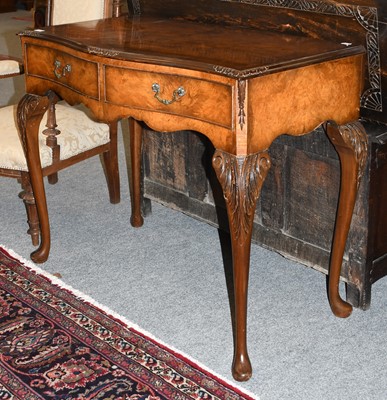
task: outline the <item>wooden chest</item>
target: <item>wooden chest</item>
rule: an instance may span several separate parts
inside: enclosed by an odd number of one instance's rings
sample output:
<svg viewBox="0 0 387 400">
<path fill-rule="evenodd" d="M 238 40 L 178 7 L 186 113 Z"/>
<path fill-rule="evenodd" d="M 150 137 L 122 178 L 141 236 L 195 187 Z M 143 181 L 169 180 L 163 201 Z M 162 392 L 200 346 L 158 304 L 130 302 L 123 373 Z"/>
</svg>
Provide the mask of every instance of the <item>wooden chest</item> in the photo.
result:
<svg viewBox="0 0 387 400">
<path fill-rule="evenodd" d="M 370 305 L 371 285 L 387 273 L 387 104 L 387 3 L 381 0 L 347 0 L 342 2 L 306 0 L 198 0 L 194 2 L 169 0 L 165 2 L 128 0 L 129 12 L 137 14 L 157 14 L 161 16 L 185 18 L 206 22 L 244 25 L 256 29 L 269 29 L 309 36 L 336 39 L 341 42 L 363 44 L 368 54 L 365 88 L 362 97 L 362 113 L 371 143 L 366 174 L 361 185 L 350 232 L 342 275 L 347 284 L 347 298 L 355 306 L 366 310 Z M 275 141 L 270 149 L 273 165 L 266 180 L 256 212 L 253 239 L 257 243 L 323 272 L 327 272 L 337 200 L 340 169 L 338 159 L 334 149 L 320 128 L 309 135 L 298 138 L 283 136 Z M 144 196 L 215 225 L 225 228 L 226 214 L 220 188 L 211 166 L 213 147 L 203 136 L 193 132 L 182 132 L 163 134 L 149 131 L 144 138 Z"/>
</svg>

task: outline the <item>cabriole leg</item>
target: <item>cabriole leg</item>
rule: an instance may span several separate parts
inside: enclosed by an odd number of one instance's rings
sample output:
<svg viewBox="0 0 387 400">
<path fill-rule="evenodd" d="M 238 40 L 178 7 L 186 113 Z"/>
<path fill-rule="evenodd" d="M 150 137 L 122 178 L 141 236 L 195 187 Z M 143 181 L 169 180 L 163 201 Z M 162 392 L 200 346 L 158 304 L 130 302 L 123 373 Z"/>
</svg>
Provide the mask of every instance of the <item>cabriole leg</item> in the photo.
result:
<svg viewBox="0 0 387 400">
<path fill-rule="evenodd" d="M 326 127 L 326 131 L 339 156 L 341 167 L 341 181 L 338 206 L 332 248 L 329 272 L 328 291 L 329 302 L 333 313 L 338 317 L 346 318 L 352 313 L 352 306 L 341 298 L 339 292 L 339 284 L 342 262 L 351 221 L 358 189 L 364 170 L 367 158 L 368 144 L 366 133 L 361 123 L 357 121 L 340 126 L 330 120 Z"/>
<path fill-rule="evenodd" d="M 246 156 L 236 156 L 216 149 L 213 159 L 213 165 L 222 188 L 227 208 L 232 245 L 235 306 L 235 318 L 236 324 L 235 333 L 234 356 L 232 370 L 234 378 L 239 381 L 246 381 L 251 377 L 252 369 L 247 350 L 247 300 L 250 254 L 252 230 L 256 204 L 260 194 L 261 188 L 271 164 L 269 156 L 266 152 L 258 153 Z"/>
<path fill-rule="evenodd" d="M 38 140 L 39 126 L 43 116 L 49 105 L 49 100 L 47 96 L 43 97 L 27 94 L 19 102 L 17 110 L 17 123 L 24 151 L 26 156 L 30 179 L 40 223 L 41 240 L 40 245 L 37 250 L 31 253 L 31 258 L 34 262 L 39 263 L 45 262 L 48 257 L 50 249 L 50 231 L 48 213 L 39 152 L 39 144 Z"/>
</svg>

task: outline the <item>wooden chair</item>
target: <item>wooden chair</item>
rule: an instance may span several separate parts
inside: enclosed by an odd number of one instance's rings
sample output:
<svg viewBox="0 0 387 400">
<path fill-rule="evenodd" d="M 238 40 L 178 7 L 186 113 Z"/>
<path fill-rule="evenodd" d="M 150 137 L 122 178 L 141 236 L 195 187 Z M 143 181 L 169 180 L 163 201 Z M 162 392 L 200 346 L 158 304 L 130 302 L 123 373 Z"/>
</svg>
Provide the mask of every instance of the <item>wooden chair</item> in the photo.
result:
<svg viewBox="0 0 387 400">
<path fill-rule="evenodd" d="M 114 204 L 120 202 L 120 193 L 117 148 L 117 122 L 109 125 L 95 122 L 82 110 L 62 102 L 55 104 L 57 99 L 55 95 L 51 93 L 50 106 L 40 126 L 40 153 L 43 175 L 48 177 L 48 183 L 57 183 L 57 171 L 96 155 L 102 155 L 105 166 L 105 170 L 109 193 L 110 202 Z M 15 178 L 19 180 L 23 190 L 19 195 L 25 203 L 29 227 L 28 231 L 35 246 L 39 244 L 39 220 L 32 191 L 25 155 L 20 140 L 16 120 L 16 104 L 0 108 L 0 176 Z M 89 20 L 119 15 L 119 1 L 113 0 L 85 0 L 80 3 L 76 0 L 48 0 L 46 4 L 46 24 L 59 24 Z M 23 73 L 23 65 L 21 60 L 13 57 L 0 56 L 0 78 L 6 78 Z"/>
</svg>

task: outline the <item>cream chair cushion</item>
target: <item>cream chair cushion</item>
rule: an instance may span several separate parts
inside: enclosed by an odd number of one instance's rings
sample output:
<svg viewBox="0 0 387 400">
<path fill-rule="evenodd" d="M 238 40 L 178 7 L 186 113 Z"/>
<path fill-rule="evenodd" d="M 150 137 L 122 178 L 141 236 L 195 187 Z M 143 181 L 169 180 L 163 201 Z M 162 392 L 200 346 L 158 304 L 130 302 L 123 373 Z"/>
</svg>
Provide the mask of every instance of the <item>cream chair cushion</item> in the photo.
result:
<svg viewBox="0 0 387 400">
<path fill-rule="evenodd" d="M 57 137 L 58 143 L 60 146 L 60 160 L 67 159 L 73 156 L 109 142 L 110 140 L 108 125 L 95 122 L 88 117 L 84 111 L 70 106 L 66 102 L 61 102 L 56 105 L 56 117 L 58 128 L 61 132 Z M 27 164 L 16 125 L 16 105 L 0 108 L 0 168 L 10 169 L 15 170 L 28 171 Z M 46 137 L 42 132 L 46 127 L 46 113 L 41 121 L 39 138 L 40 146 L 40 156 L 42 167 L 46 167 L 52 163 L 52 151 L 46 144 Z"/>
<path fill-rule="evenodd" d="M 20 67 L 18 62 L 14 60 L 0 60 L 0 76 L 3 75 L 7 75 L 20 73 Z"/>
<path fill-rule="evenodd" d="M 81 0 L 83 1 L 75 0 L 53 0 L 52 19 L 51 24 L 56 25 L 77 22 L 95 20 L 100 19 L 104 17 L 105 0 Z"/>
</svg>

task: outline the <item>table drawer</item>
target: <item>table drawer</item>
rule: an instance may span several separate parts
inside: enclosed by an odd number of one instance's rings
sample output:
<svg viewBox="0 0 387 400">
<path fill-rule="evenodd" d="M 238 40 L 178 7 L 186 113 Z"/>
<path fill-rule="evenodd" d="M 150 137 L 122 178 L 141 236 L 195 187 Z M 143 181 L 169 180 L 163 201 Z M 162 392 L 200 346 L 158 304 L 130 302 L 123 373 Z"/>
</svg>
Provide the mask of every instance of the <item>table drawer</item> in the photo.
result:
<svg viewBox="0 0 387 400">
<path fill-rule="evenodd" d="M 73 55 L 55 49 L 42 46 L 27 44 L 25 49 L 26 71 L 27 75 L 45 79 L 69 88 L 84 95 L 97 99 L 99 98 L 98 79 L 98 63 L 88 61 Z"/>
<path fill-rule="evenodd" d="M 175 115 L 192 118 L 212 123 L 229 128 L 232 128 L 232 86 L 216 82 L 202 80 L 180 75 L 146 72 L 127 68 L 111 66 L 105 66 L 105 102 L 145 110 L 152 110 Z"/>
</svg>

